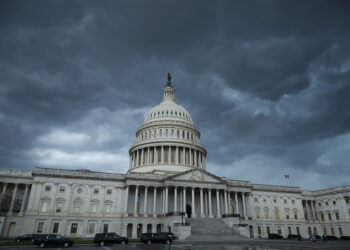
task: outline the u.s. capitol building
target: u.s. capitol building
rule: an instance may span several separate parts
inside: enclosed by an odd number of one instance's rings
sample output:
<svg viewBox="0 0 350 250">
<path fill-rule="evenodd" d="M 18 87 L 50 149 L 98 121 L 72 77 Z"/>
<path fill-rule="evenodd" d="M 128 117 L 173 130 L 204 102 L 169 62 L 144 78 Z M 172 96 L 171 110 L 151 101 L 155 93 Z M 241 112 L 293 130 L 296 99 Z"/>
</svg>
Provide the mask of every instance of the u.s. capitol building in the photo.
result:
<svg viewBox="0 0 350 250">
<path fill-rule="evenodd" d="M 129 149 L 130 160 L 129 171 L 125 174 L 94 172 L 87 170 L 69 170 L 46 168 L 37 168 L 33 171 L 9 170 L 0 170 L 0 231 L 1 237 L 12 237 L 27 233 L 59 233 L 72 237 L 91 237 L 100 232 L 114 232 L 132 238 L 137 238 L 144 232 L 172 231 L 181 239 L 196 236 L 202 229 L 214 231 L 219 228 L 233 237 L 267 237 L 268 233 L 279 233 L 285 237 L 289 234 L 299 234 L 304 238 L 313 233 L 339 236 L 350 235 L 350 186 L 345 186 L 315 191 L 304 191 L 297 187 L 254 184 L 248 181 L 232 180 L 216 176 L 208 172 L 206 163 L 207 151 L 200 141 L 200 133 L 195 126 L 189 113 L 174 100 L 175 91 L 169 75 L 167 84 L 163 91 L 163 101 L 148 112 L 143 123 L 136 133 L 137 142 Z"/>
</svg>

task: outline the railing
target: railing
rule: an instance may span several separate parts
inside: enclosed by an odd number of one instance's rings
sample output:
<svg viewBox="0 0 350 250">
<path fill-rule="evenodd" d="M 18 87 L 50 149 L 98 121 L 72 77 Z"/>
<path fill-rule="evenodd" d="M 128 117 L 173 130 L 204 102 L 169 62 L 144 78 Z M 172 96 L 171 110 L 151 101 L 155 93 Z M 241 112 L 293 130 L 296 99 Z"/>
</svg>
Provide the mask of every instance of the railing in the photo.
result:
<svg viewBox="0 0 350 250">
<path fill-rule="evenodd" d="M 190 223 L 188 222 L 184 223 L 174 223 L 174 226 L 190 226 Z"/>
<path fill-rule="evenodd" d="M 168 214 L 167 212 L 165 216 L 177 216 L 175 215 L 181 216 L 185 216 L 185 212 L 168 212 Z"/>
<path fill-rule="evenodd" d="M 222 216 L 222 218 L 233 217 L 240 217 L 240 215 L 238 214 L 222 214 L 221 218 Z"/>
</svg>

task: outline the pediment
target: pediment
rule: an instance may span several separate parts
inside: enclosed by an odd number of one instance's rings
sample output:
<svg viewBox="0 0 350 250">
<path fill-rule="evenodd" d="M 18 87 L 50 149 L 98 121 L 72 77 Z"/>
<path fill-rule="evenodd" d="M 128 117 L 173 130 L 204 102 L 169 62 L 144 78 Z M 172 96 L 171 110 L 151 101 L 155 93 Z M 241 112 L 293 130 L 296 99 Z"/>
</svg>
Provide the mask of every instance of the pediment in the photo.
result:
<svg viewBox="0 0 350 250">
<path fill-rule="evenodd" d="M 186 172 L 177 174 L 170 177 L 169 176 L 169 180 L 184 181 L 192 181 L 205 182 L 218 183 L 222 183 L 223 181 L 222 179 L 214 175 L 202 170 L 194 169 L 196 170 L 191 170 Z"/>
</svg>

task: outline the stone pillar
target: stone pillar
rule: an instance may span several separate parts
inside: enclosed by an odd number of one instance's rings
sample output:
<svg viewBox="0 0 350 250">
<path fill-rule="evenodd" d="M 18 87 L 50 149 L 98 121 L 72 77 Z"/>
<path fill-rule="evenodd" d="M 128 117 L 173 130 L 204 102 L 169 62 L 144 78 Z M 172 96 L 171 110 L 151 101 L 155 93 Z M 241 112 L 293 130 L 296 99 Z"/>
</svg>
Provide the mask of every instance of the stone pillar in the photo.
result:
<svg viewBox="0 0 350 250">
<path fill-rule="evenodd" d="M 1 206 L 2 200 L 5 195 L 8 183 L 3 183 L 3 188 L 0 199 L 0 208 L 1 210 Z"/>
<path fill-rule="evenodd" d="M 220 204 L 220 200 L 219 191 L 217 188 L 216 193 L 217 207 L 217 217 L 220 218 L 221 218 Z"/>
<path fill-rule="evenodd" d="M 203 205 L 203 188 L 200 188 L 200 214 L 201 212 L 200 217 L 203 218 L 204 218 Z"/>
<path fill-rule="evenodd" d="M 19 214 L 19 215 L 23 215 L 24 214 L 25 204 L 27 200 L 27 195 L 29 187 L 29 184 L 25 184 L 25 190 L 22 202 L 21 207 Z M 1 205 L 1 200 L 0 203 Z"/>
<path fill-rule="evenodd" d="M 212 210 L 212 206 L 211 193 L 211 189 L 208 189 L 208 194 L 209 198 L 208 196 L 209 200 L 209 218 L 213 218 Z"/>
<path fill-rule="evenodd" d="M 245 202 L 245 196 L 243 192 L 242 195 L 242 201 L 243 205 L 244 219 L 247 219 L 247 214 Z"/>
<path fill-rule="evenodd" d="M 183 165 L 186 165 L 185 159 L 186 155 L 186 149 L 187 148 L 183 147 Z"/>
<path fill-rule="evenodd" d="M 157 187 L 154 187 L 154 191 L 153 204 L 153 217 L 155 218 L 157 217 L 156 206 L 157 189 Z"/>
<path fill-rule="evenodd" d="M 177 164 L 178 166 L 179 162 L 178 159 L 179 161 L 179 154 L 178 156 L 179 153 L 178 146 L 176 146 L 176 152 L 175 156 L 176 160 L 175 158 L 175 164 Z"/>
<path fill-rule="evenodd" d="M 147 207 L 147 203 L 148 195 L 147 196 L 148 191 L 148 187 L 146 185 L 145 187 L 144 200 L 143 217 L 148 217 Z"/>
<path fill-rule="evenodd" d="M 197 150 L 194 150 L 194 166 L 197 167 L 198 167 L 197 164 Z"/>
<path fill-rule="evenodd" d="M 150 147 L 148 147 L 147 150 L 147 156 L 148 154 L 147 159 L 147 164 L 150 165 L 151 164 L 150 153 Z"/>
<path fill-rule="evenodd" d="M 158 162 L 158 153 L 156 145 L 154 148 L 154 164 L 157 164 Z"/>
<path fill-rule="evenodd" d="M 9 210 L 8 214 L 9 216 L 12 215 L 12 212 L 16 196 L 18 188 L 18 183 L 15 183 L 15 186 L 12 197 L 11 196 L 11 201 Z"/>
<path fill-rule="evenodd" d="M 191 192 L 192 190 L 192 217 L 195 218 L 196 217 L 195 210 L 195 189 L 193 186 Z"/>
<path fill-rule="evenodd" d="M 308 220 L 311 221 L 310 212 L 308 202 L 306 199 L 306 205 L 308 217 Z M 326 216 L 325 215 L 325 217 L 326 217 Z M 328 218 L 328 217 L 327 216 L 327 218 Z"/>
<path fill-rule="evenodd" d="M 183 187 L 183 212 L 187 213 L 186 212 L 186 187 Z"/>
<path fill-rule="evenodd" d="M 48 210 L 50 213 L 51 211 L 54 216 L 54 214 L 56 199 L 56 195 L 58 187 L 58 183 L 56 183 L 53 185 L 53 189 L 51 197 L 52 197 L 52 202 L 51 200 L 50 206 Z"/>
<path fill-rule="evenodd" d="M 161 164 L 164 164 L 164 146 L 161 146 Z"/>
<path fill-rule="evenodd" d="M 199 157 L 198 162 L 199 168 L 202 168 L 202 158 L 201 157 L 202 153 L 200 152 L 198 152 L 198 159 Z"/>
<path fill-rule="evenodd" d="M 225 213 L 228 214 L 228 207 L 227 196 L 227 192 L 225 189 L 224 193 L 225 207 Z"/>
<path fill-rule="evenodd" d="M 141 151 L 141 161 L 140 166 L 143 166 L 144 164 L 144 148 L 142 148 Z"/>
<path fill-rule="evenodd" d="M 177 187 L 174 187 L 174 212 L 177 212 Z"/>
<path fill-rule="evenodd" d="M 133 168 L 132 167 L 132 152 L 129 156 L 129 169 Z"/>
<path fill-rule="evenodd" d="M 235 197 L 236 211 L 237 214 L 240 214 L 239 210 L 238 201 L 237 192 L 235 192 Z"/>
<path fill-rule="evenodd" d="M 203 155 L 203 169 L 207 170 L 206 169 L 206 155 Z"/>
<path fill-rule="evenodd" d="M 136 158 L 136 164 L 135 164 L 137 168 L 139 165 L 139 150 L 137 150 L 136 155 L 137 153 Z"/>
<path fill-rule="evenodd" d="M 311 201 L 312 212 L 314 221 L 316 221 L 316 213 L 315 208 L 313 204 L 313 201 Z"/>
<path fill-rule="evenodd" d="M 134 207 L 134 217 L 138 217 L 137 204 L 138 206 L 138 192 L 139 186 L 136 186 L 135 192 Z"/>
<path fill-rule="evenodd" d="M 165 213 L 168 213 L 168 187 L 166 187 L 165 198 Z"/>
<path fill-rule="evenodd" d="M 129 186 L 126 186 L 125 196 L 124 211 L 126 216 L 128 216 L 128 200 L 129 190 Z"/>
<path fill-rule="evenodd" d="M 250 207 L 251 215 L 252 220 L 253 218 L 253 207 L 252 203 L 253 205 L 252 200 L 252 193 L 250 193 L 249 196 Z M 270 207 L 270 212 L 273 213 L 272 209 Z"/>
<path fill-rule="evenodd" d="M 171 164 L 171 146 L 169 146 L 168 149 L 168 164 Z"/>
</svg>

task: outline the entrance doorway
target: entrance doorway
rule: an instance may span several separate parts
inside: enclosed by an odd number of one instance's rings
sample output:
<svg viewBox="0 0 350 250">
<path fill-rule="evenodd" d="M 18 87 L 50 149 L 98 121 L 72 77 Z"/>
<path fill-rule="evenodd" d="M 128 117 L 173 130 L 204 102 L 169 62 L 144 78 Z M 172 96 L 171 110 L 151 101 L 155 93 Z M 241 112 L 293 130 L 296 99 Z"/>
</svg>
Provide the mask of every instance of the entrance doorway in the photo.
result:
<svg viewBox="0 0 350 250">
<path fill-rule="evenodd" d="M 253 238 L 254 237 L 254 233 L 253 226 L 251 225 L 249 226 L 250 238 Z"/>
<path fill-rule="evenodd" d="M 15 222 L 11 222 L 9 225 L 8 234 L 8 238 L 14 238 L 16 235 L 16 224 Z"/>
<path fill-rule="evenodd" d="M 190 205 L 186 205 L 186 213 L 188 218 L 191 218 L 192 210 Z"/>
</svg>

